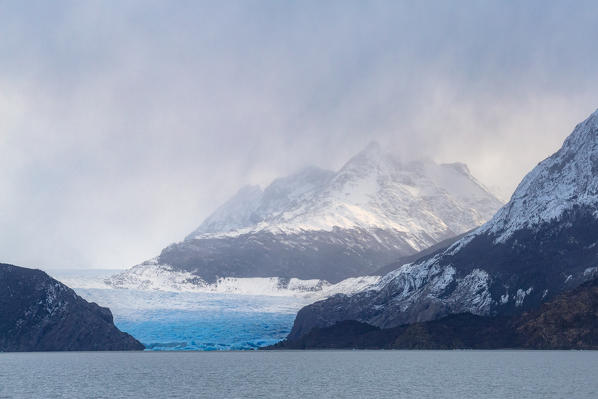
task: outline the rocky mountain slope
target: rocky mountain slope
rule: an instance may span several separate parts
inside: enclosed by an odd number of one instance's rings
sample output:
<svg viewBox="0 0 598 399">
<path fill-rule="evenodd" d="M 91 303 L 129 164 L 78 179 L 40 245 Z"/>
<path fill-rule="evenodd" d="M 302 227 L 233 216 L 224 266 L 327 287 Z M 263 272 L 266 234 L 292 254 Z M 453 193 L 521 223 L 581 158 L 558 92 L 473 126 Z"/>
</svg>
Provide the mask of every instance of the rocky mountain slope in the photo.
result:
<svg viewBox="0 0 598 399">
<path fill-rule="evenodd" d="M 436 319 L 450 314 L 471 313 L 478 315 L 509 315 L 537 307 L 541 303 L 596 276 L 598 270 L 598 111 L 577 126 L 559 151 L 536 166 L 523 180 L 508 203 L 486 224 L 466 235 L 447 249 L 402 266 L 386 275 L 375 287 L 349 296 L 338 295 L 301 309 L 289 338 L 297 339 L 315 327 L 327 326 L 341 320 L 356 320 L 384 328 Z"/>
<path fill-rule="evenodd" d="M 381 329 L 366 323 L 350 320 L 342 321 L 328 327 L 312 329 L 309 333 L 294 341 L 283 341 L 268 349 L 316 349 L 349 348 L 372 349 L 490 349 L 511 348 L 534 349 L 598 349 L 598 279 L 594 279 L 571 291 L 565 292 L 539 308 L 521 315 L 508 317 L 502 316 L 490 317 L 474 315 L 470 313 L 450 315 L 440 319 L 385 329 Z"/>
<path fill-rule="evenodd" d="M 478 182 L 463 164 L 437 164 L 431 161 L 403 162 L 373 143 L 351 159 L 337 172 L 309 167 L 296 174 L 276 180 L 264 190 L 258 187 L 246 187 L 209 217 L 183 241 L 165 248 L 158 257 L 135 268 L 140 269 L 167 267 L 174 271 L 188 272 L 205 282 L 212 283 L 220 277 L 276 277 L 326 280 L 334 283 L 348 277 L 373 274 L 380 266 L 409 255 L 478 226 L 490 218 L 502 204 Z M 132 275 L 126 273 L 111 280 L 115 287 L 122 281 L 131 281 Z"/>
<path fill-rule="evenodd" d="M 112 315 L 109 309 L 101 307 L 94 303 L 89 303 L 80 297 L 71 289 L 40 271 L 0 263 L 0 352 L 13 351 L 65 351 L 88 350 L 143 350 L 144 346 L 128 334 L 120 331 L 114 326 Z"/>
</svg>

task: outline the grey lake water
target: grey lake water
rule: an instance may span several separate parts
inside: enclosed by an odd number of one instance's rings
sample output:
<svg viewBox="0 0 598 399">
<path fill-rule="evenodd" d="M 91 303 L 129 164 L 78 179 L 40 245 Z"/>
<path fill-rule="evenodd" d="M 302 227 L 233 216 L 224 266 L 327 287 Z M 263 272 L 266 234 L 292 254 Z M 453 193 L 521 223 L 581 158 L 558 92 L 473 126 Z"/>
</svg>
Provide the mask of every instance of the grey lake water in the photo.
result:
<svg viewBox="0 0 598 399">
<path fill-rule="evenodd" d="M 0 353 L 0 398 L 307 398 L 588 398 L 598 398 L 598 352 L 586 351 L 283 351 L 279 352 L 232 351 L 228 352 L 152 352 Z"/>
</svg>

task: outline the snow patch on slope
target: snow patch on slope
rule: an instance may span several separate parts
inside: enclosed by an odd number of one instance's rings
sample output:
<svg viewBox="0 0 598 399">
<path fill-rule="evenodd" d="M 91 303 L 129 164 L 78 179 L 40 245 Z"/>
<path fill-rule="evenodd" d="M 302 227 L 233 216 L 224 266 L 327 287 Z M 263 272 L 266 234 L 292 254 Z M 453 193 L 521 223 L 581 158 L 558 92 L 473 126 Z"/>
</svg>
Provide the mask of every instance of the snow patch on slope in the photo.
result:
<svg viewBox="0 0 598 399">
<path fill-rule="evenodd" d="M 533 291 L 533 287 L 529 287 L 527 290 L 519 289 L 517 291 L 515 298 L 515 306 L 519 307 L 522 306 L 526 296 L 527 296 Z"/>
<path fill-rule="evenodd" d="M 405 264 L 396 270 L 382 277 L 379 282 L 371 287 L 366 287 L 365 291 L 391 292 L 390 305 L 394 308 L 398 307 L 403 312 L 407 311 L 410 307 L 424 299 L 430 300 L 445 304 L 455 312 L 468 312 L 480 315 L 488 314 L 493 303 L 489 287 L 490 283 L 490 276 L 485 270 L 475 269 L 463 277 L 458 277 L 455 268 L 451 266 L 440 266 L 437 255 L 424 262 Z"/>
</svg>

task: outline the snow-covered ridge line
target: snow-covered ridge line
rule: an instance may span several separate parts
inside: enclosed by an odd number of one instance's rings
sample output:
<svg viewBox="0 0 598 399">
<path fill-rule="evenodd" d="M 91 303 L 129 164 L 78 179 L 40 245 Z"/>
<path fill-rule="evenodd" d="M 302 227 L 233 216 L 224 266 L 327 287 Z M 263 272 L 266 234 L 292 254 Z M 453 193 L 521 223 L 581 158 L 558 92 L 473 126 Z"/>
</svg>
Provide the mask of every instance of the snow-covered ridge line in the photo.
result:
<svg viewBox="0 0 598 399">
<path fill-rule="evenodd" d="M 287 296 L 300 296 L 327 297 L 339 293 L 350 294 L 367 289 L 376 285 L 381 277 L 377 276 L 365 276 L 349 278 L 335 284 L 320 279 L 304 280 L 296 278 L 266 277 L 241 278 L 233 277 L 223 277 L 212 283 L 208 283 L 189 272 L 175 271 L 171 266 L 147 262 L 131 269 L 126 272 L 115 275 L 105 280 L 105 288 L 180 292 L 222 293 L 246 295 Z"/>
<path fill-rule="evenodd" d="M 551 156 L 541 162 L 530 172 L 526 175 L 515 191 L 509 203 L 505 205 L 484 225 L 475 231 L 472 236 L 488 233 L 495 235 L 495 242 L 505 242 L 516 231 L 527 228 L 534 228 L 544 223 L 560 219 L 565 212 L 576 207 L 595 207 L 598 203 L 598 180 L 596 176 L 598 165 L 598 109 L 584 121 L 576 126 L 572 133 L 567 137 L 561 149 Z M 593 215 L 598 218 L 598 211 Z"/>
<path fill-rule="evenodd" d="M 289 176 L 277 179 L 263 190 L 257 186 L 246 186 L 205 220 L 187 239 L 223 238 L 264 231 L 276 234 L 281 233 L 292 234 L 307 231 L 331 231 L 335 228 L 348 229 L 388 229 L 413 234 L 424 232 L 433 236 L 449 231 L 458 234 L 480 225 L 489 219 L 502 204 L 472 175 L 465 164 L 437 164 L 430 160 L 405 162 L 386 152 L 377 143 L 373 143 L 350 160 L 337 172 L 311 167 Z"/>
</svg>

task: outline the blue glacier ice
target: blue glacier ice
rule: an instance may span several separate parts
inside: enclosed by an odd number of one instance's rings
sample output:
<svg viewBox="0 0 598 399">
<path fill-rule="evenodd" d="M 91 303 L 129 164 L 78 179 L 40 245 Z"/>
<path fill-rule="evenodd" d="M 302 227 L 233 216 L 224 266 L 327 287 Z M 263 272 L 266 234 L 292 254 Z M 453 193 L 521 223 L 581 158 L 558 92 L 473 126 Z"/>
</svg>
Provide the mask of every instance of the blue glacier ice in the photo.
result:
<svg viewBox="0 0 598 399">
<path fill-rule="evenodd" d="M 77 288 L 77 293 L 86 299 L 108 307 L 112 310 L 116 326 L 121 330 L 129 333 L 145 345 L 148 350 L 249 350 L 276 343 L 288 334 L 292 326 L 297 309 L 302 306 L 303 301 L 290 297 L 227 294 L 150 291 L 86 288 Z"/>
<path fill-rule="evenodd" d="M 245 350 L 254 349 L 275 343 L 284 338 L 289 332 L 294 318 L 294 314 L 229 312 L 208 312 L 176 310 L 158 310 L 144 313 L 143 317 L 138 319 L 128 319 L 120 316 L 115 319 L 115 323 L 120 329 L 129 333 L 142 342 L 148 350 Z"/>
<path fill-rule="evenodd" d="M 95 270 L 78 270 L 48 271 L 52 276 L 66 283 L 85 299 L 110 308 L 113 314 L 116 326 L 123 331 L 127 332 L 144 344 L 148 350 L 250 350 L 275 343 L 284 338 L 290 331 L 297 311 L 312 300 L 299 296 L 243 295 L 227 293 L 197 292 L 178 292 L 154 290 L 113 289 L 105 284 L 104 279 L 113 274 L 115 270 Z"/>
<path fill-rule="evenodd" d="M 66 284 L 87 300 L 112 309 L 115 325 L 121 330 L 129 333 L 145 345 L 148 350 L 250 350 L 276 343 L 285 337 L 290 331 L 297 311 L 304 306 L 335 292 L 349 292 L 376 281 L 379 277 L 367 277 L 343 280 L 340 284 L 323 287 L 329 291 L 310 291 L 312 281 L 305 281 L 298 285 L 307 284 L 307 290 L 280 290 L 270 286 L 272 281 L 251 280 L 233 281 L 233 292 L 220 292 L 191 290 L 186 291 L 162 289 L 116 288 L 106 283 L 106 278 L 114 274 L 114 270 L 91 270 L 50 271 L 51 275 Z"/>
</svg>

